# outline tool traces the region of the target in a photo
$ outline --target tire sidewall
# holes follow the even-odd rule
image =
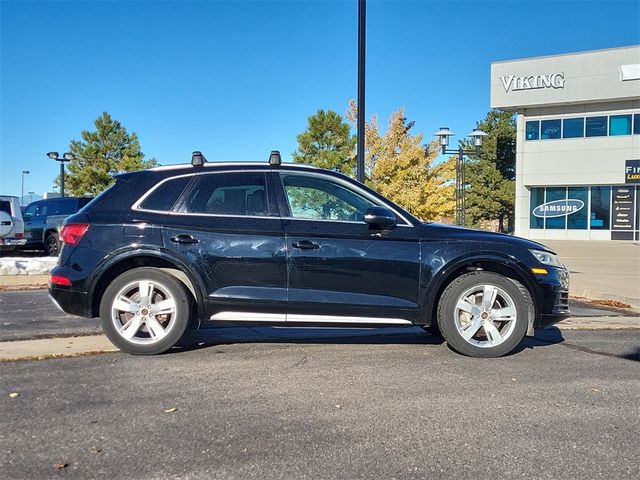
[[[45,239],[44,246],[45,252],[47,256],[58,256],[60,252],[60,243],[58,234],[54,233],[50,233]],[[51,251],[49,247],[50,242],[53,242],[51,241],[55,241],[56,245],[56,249],[55,253],[51,253]]]
[[[529,304],[532,300],[526,296],[521,285],[513,279],[491,272],[474,272],[462,276],[453,281],[445,290],[441,298],[438,309],[438,325],[443,336],[449,345],[458,352],[466,356],[491,358],[502,356],[511,352],[519,345],[526,334],[528,326]],[[458,300],[465,291],[480,285],[492,285],[502,289],[511,297],[514,302],[517,314],[516,323],[513,333],[503,343],[495,347],[478,347],[467,342],[458,331],[455,324],[454,314]]]
[[[106,289],[101,299],[100,306],[100,318],[103,330],[111,342],[122,351],[136,355],[152,355],[162,353],[173,347],[182,337],[190,322],[190,317],[192,309],[189,294],[181,282],[174,277],[158,269],[149,267],[143,267],[128,271],[115,278]],[[117,331],[111,320],[111,306],[115,296],[121,288],[130,283],[144,279],[159,282],[168,290],[170,295],[175,299],[177,312],[175,318],[174,325],[165,338],[156,343],[148,345],[135,344],[124,339]]]

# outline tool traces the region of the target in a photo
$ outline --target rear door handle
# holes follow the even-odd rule
[[[321,246],[308,240],[301,240],[303,241],[295,242],[292,245],[292,246],[299,249],[306,250],[310,250],[319,249],[320,247]]]
[[[190,235],[184,234],[180,234],[178,235],[170,238],[171,241],[176,243],[185,244],[194,244],[199,243],[199,240],[195,238]]]

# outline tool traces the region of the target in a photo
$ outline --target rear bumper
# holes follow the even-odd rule
[[[24,245],[28,242],[26,238],[1,238],[0,241],[0,247],[15,247]]]
[[[49,283],[49,297],[56,306],[63,312],[68,314],[90,318],[92,315],[91,308],[88,301],[88,297],[87,293],[73,290],[67,287],[59,287]]]

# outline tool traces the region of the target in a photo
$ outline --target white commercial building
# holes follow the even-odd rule
[[[640,46],[620,48],[491,63],[491,107],[517,112],[516,184],[515,235],[535,239],[638,240],[640,227]]]

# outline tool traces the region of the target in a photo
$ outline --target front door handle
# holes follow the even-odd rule
[[[306,250],[310,250],[319,249],[320,247],[321,246],[308,240],[301,240],[303,241],[295,242],[292,245],[292,246],[299,249]]]
[[[170,238],[171,241],[176,243],[185,244],[194,244],[199,243],[199,240],[195,238],[190,235],[184,234],[180,234],[178,235]]]

